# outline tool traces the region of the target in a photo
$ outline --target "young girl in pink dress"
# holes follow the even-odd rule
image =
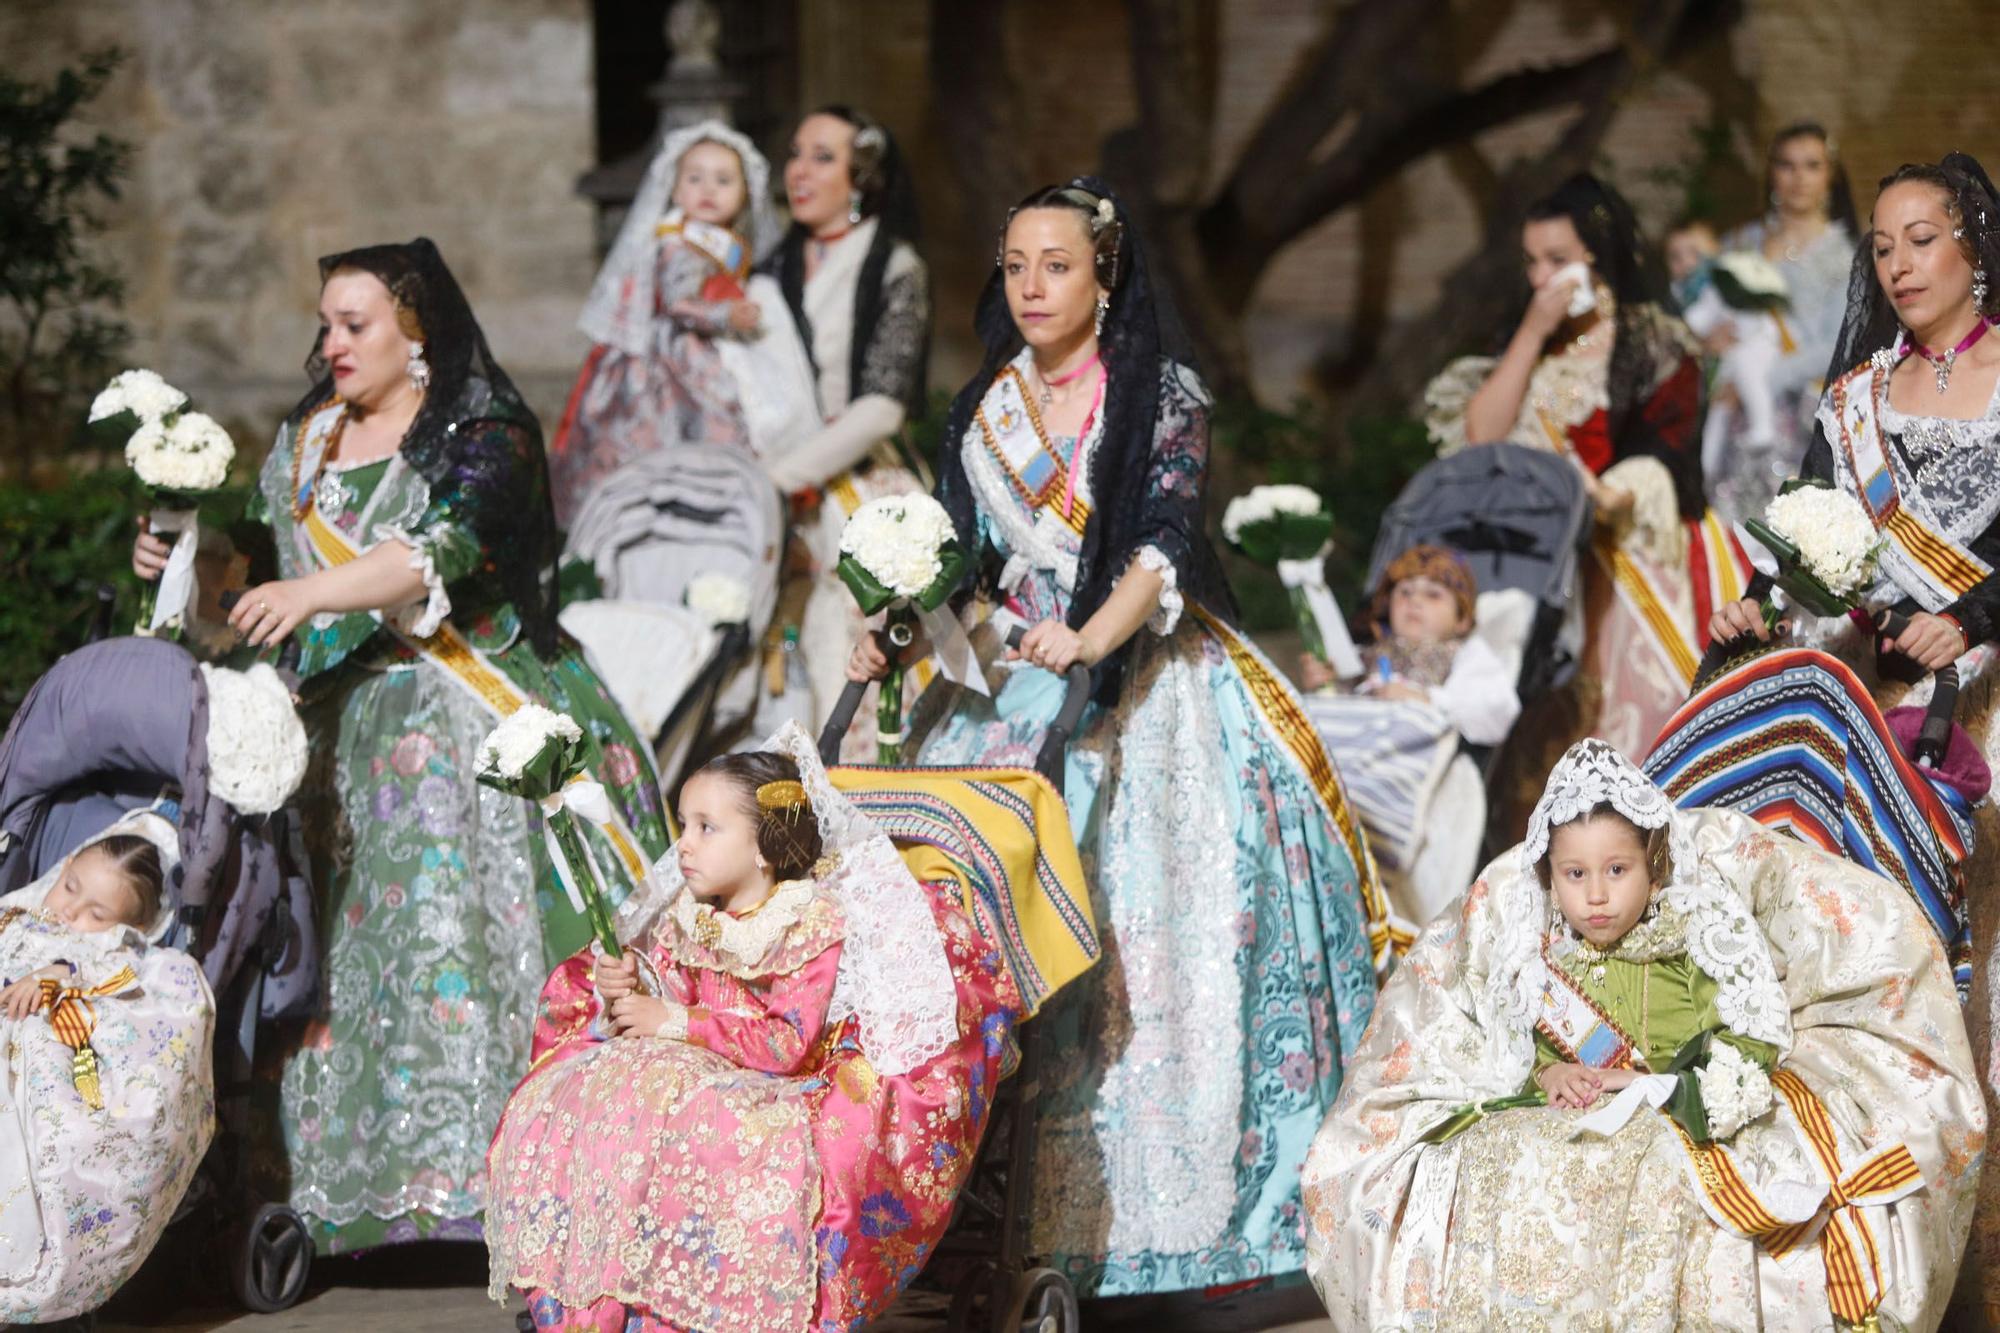
[[[953,897],[917,884],[883,833],[830,787],[804,732],[793,724],[769,750],[717,759],[687,780],[679,802],[684,835],[621,913],[620,934],[632,942],[617,960],[587,949],[562,965],[545,986],[531,1070],[511,1099],[491,1149],[487,1228],[493,1296],[522,1291],[538,1329],[770,1332],[846,1330],[882,1312],[919,1269],[944,1228],[979,1141],[1019,997]]]

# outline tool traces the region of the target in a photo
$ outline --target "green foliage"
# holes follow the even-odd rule
[[[1333,550],[1327,565],[1328,585],[1349,613],[1359,606],[1381,513],[1435,451],[1421,422],[1406,416],[1359,417],[1347,422],[1343,431],[1329,412],[1303,401],[1284,413],[1243,400],[1218,401],[1212,420],[1211,514],[1218,520],[1229,499],[1262,482],[1300,484],[1321,494],[1334,521]],[[1274,571],[1224,550],[1224,564],[1248,630],[1255,632],[1285,629],[1295,624],[1290,602]]]
[[[1723,201],[1728,177],[1742,170],[1735,149],[1732,127],[1719,110],[1691,130],[1692,145],[1675,163],[1650,170],[1646,176],[1652,183],[1678,191],[1681,199],[1676,219],[1706,221],[1720,230],[1725,222]]]
[[[99,586],[110,586],[116,594],[110,625],[112,634],[129,633],[138,609],[138,582],[129,567],[136,515],[144,511],[145,501],[130,472],[121,468],[71,477],[55,487],[0,484],[0,578],[8,592],[0,601],[0,726],[10,717],[34,682],[57,658],[85,643],[97,612]],[[223,529],[241,515],[250,488],[229,487],[212,495],[201,509],[203,525]]]
[[[97,202],[117,199],[131,160],[131,145],[105,134],[81,138],[70,125],[82,108],[98,96],[123,57],[115,48],[86,55],[80,67],[65,69],[43,86],[0,73],[0,381],[5,387],[0,436],[18,476],[26,473],[40,444],[72,438],[86,398],[111,372],[131,333],[125,323],[104,312],[122,297],[122,279],[89,256],[86,240],[103,226],[89,210]]]

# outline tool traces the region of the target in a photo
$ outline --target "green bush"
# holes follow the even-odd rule
[[[135,516],[145,510],[145,499],[129,471],[119,468],[71,476],[55,486],[0,485],[0,577],[8,591],[0,600],[0,724],[9,719],[35,681],[57,658],[86,642],[99,606],[98,589],[108,585],[115,593],[110,633],[130,633],[138,609],[138,582],[129,567]],[[249,487],[237,486],[216,493],[202,508],[203,523],[228,527],[241,515]]]

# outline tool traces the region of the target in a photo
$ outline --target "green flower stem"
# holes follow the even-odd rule
[[[567,809],[561,809],[545,816],[558,852],[583,903],[586,917],[607,956],[616,959],[622,956],[613,926],[609,906],[592,870],[592,862],[584,845],[582,831],[575,816]]]
[[[1304,649],[1322,662],[1330,665],[1317,618],[1312,612],[1305,589],[1301,587],[1286,587],[1287,595],[1300,631]]]
[[[890,665],[879,686],[877,721],[878,740],[877,759],[883,765],[901,764],[903,710],[902,703],[904,670],[901,661],[902,651],[914,642],[917,616],[906,601],[890,607],[885,618],[884,633]]]

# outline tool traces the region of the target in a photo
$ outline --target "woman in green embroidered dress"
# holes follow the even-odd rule
[[[316,384],[287,419],[262,470],[253,515],[272,529],[281,578],[248,590],[230,617],[251,650],[301,635],[304,709],[316,745],[302,812],[327,943],[328,993],[285,1062],[278,1097],[284,1149],[271,1190],[305,1214],[322,1253],[427,1237],[476,1238],[485,1194],[485,1152],[508,1093],[526,1069],[537,993],[550,967],[586,943],[589,929],[560,892],[529,804],[474,782],[476,748],[502,715],[529,699],[572,715],[597,745],[593,773],[611,791],[616,815],[608,831],[591,831],[612,892],[666,849],[667,827],[647,753],[557,622],[548,571],[557,550],[540,427],[490,353],[462,293],[430,241],[422,239],[322,259],[321,334],[308,365]],[[142,576],[155,577],[166,548],[143,535],[133,561]]]

